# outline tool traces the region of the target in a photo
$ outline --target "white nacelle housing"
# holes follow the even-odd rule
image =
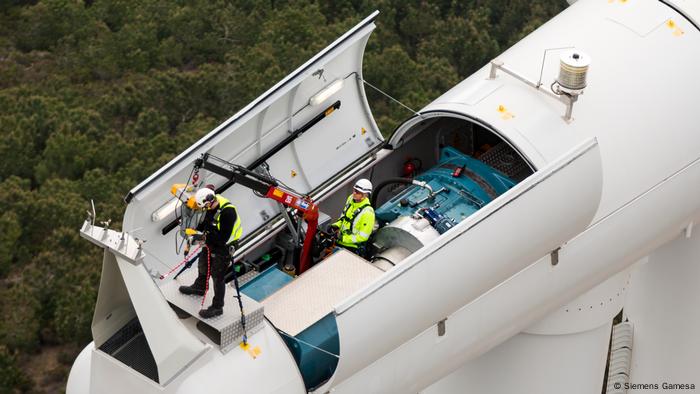
[[[123,229],[145,239],[140,260],[129,263],[106,253],[90,363],[84,350],[70,377],[68,394],[75,394],[86,380],[84,369],[106,381],[90,382],[90,391],[127,392],[109,377],[121,365],[99,348],[129,321],[141,322],[146,348],[168,380],[147,379],[135,372],[118,372],[130,389],[145,392],[220,392],[226,385],[214,383],[206,368],[237,371],[238,376],[271,376],[263,392],[381,393],[482,391],[489,386],[502,393],[523,391],[529,377],[539,393],[560,393],[544,366],[580,370],[580,393],[600,391],[611,320],[620,310],[624,300],[601,302],[626,285],[630,266],[700,218],[700,139],[695,120],[700,64],[700,8],[692,1],[579,1],[404,122],[385,142],[366,102],[362,72],[362,53],[375,24],[376,12],[136,187],[129,194]],[[259,159],[271,151],[266,172],[288,187],[311,197],[329,217],[337,218],[357,178],[372,180],[378,227],[365,260],[350,253],[335,253],[306,273],[282,283],[245,308],[262,308],[266,317],[250,337],[251,344],[266,344],[253,365],[249,349],[222,346],[193,317],[177,320],[167,306],[179,304],[167,288],[178,285],[157,279],[183,258],[173,241],[175,211],[160,210],[171,202],[170,185],[189,181],[194,163],[204,152],[260,172]],[[220,192],[237,206],[245,230],[235,257],[249,261],[278,255],[280,266],[289,261],[294,230],[288,230],[279,205],[236,184]],[[575,85],[564,99],[548,90],[559,76],[561,50],[573,47],[590,56],[584,88]],[[527,359],[523,352],[544,357],[558,345],[587,353],[568,363],[504,363],[499,361]],[[161,319],[169,336],[184,338],[175,356],[158,337],[153,311],[169,316]],[[199,183],[223,187],[228,180],[203,170]],[[591,318],[572,317],[568,310],[581,303],[590,304]],[[423,187],[398,180],[409,167]],[[494,383],[493,364],[512,369]],[[136,296],[145,294],[159,300],[143,302]],[[288,140],[300,128],[304,134]]]

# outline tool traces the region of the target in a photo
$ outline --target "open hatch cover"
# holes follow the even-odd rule
[[[172,198],[169,192],[171,184],[186,182],[194,161],[205,152],[234,163],[247,167],[275,148],[291,134],[309,122],[335,103],[340,102],[340,107],[280,149],[266,161],[271,175],[300,193],[311,192],[349,165],[377,147],[383,140],[367,104],[362,79],[362,60],[366,43],[375,26],[373,22],[379,12],[375,12],[369,16],[307,62],[130,191],[126,198],[129,205],[124,221],[126,228],[151,227],[150,218],[152,212]],[[255,198],[249,190],[234,186],[221,193],[236,203],[248,232],[265,223],[265,216],[274,216],[279,210],[277,204],[271,201]],[[214,174],[203,174],[203,182],[221,186],[226,180]],[[160,227],[174,219],[174,214],[159,223]],[[268,215],[260,214],[264,210]]]

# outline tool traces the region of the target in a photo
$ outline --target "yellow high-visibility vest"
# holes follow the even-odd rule
[[[218,202],[218,211],[215,218],[216,226],[220,231],[220,215],[223,210],[231,208],[235,210],[236,216],[236,220],[232,229],[232,231],[227,243],[230,243],[237,240],[241,237],[242,233],[242,229],[240,216],[237,211],[236,207],[227,199],[219,194],[215,196]]]
[[[343,211],[343,215],[334,225],[340,229],[340,235],[337,241],[339,245],[352,248],[356,248],[362,243],[367,242],[374,228],[375,216],[374,210],[369,203],[369,198],[365,198],[359,202],[355,202],[351,194],[347,200]]]

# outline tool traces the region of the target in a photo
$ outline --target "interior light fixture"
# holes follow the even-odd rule
[[[172,215],[175,211],[182,203],[177,198],[173,198],[153,212],[150,219],[154,222],[158,222]]]
[[[310,98],[309,103],[312,106],[317,106],[321,104],[333,95],[342,89],[344,83],[344,79],[337,79],[329,85],[320,91]]]

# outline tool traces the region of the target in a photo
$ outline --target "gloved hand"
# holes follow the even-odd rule
[[[201,232],[191,228],[187,228],[184,233],[189,237],[191,242],[196,243],[202,243],[206,240],[205,234]]]
[[[340,229],[339,227],[332,227],[333,232],[329,233],[330,237],[334,244],[335,243],[336,243],[341,236]]]
[[[336,237],[334,232],[330,232],[320,231],[318,234],[318,245],[319,249],[325,249],[333,246],[335,242]],[[329,230],[331,229],[330,227]]]

